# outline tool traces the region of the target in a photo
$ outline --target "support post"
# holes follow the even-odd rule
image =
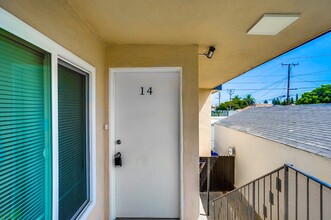
[[[255,220],[256,219],[255,214],[255,208],[256,210],[255,203],[255,180],[253,183],[253,209],[252,216],[253,214],[252,219]]]
[[[207,160],[207,206],[206,215],[209,216],[209,211],[210,195],[210,157],[208,157]]]
[[[285,164],[284,167],[284,220],[288,220],[288,213],[289,197],[288,199],[289,193],[289,169]]]
[[[296,67],[294,66],[299,65],[298,63],[294,64],[295,63],[289,64],[283,64],[282,62],[282,66],[287,66],[288,68],[287,84],[287,105],[290,105],[290,80],[292,67]]]

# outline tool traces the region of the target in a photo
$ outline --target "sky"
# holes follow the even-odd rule
[[[282,66],[282,64],[299,64],[293,67],[292,66],[290,81],[290,96],[295,99],[297,93],[300,97],[302,93],[311,91],[315,88],[325,84],[331,84],[331,31],[307,43],[253,69],[223,84],[220,93],[221,98],[220,102],[229,101],[230,97],[229,94],[231,89],[234,93],[232,98],[236,95],[243,97],[250,93],[256,101],[256,103],[263,103],[266,99],[270,104],[273,99],[279,97],[286,100],[287,88],[287,84],[288,66]],[[212,105],[218,105],[219,101],[219,92],[217,92],[212,95]]]

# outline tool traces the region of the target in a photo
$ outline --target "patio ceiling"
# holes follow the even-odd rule
[[[66,0],[96,34],[106,42],[116,44],[167,44],[178,45],[199,44],[199,53],[205,52],[209,45],[216,45],[216,52],[212,60],[199,55],[199,87],[210,89],[231,79],[258,65],[331,29],[331,7],[330,0],[320,0],[316,1],[306,0],[234,0],[141,0]],[[246,35],[247,30],[265,13],[301,13],[301,18],[275,36],[268,36]]]

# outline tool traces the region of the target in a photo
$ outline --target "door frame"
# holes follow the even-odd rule
[[[115,133],[116,135],[115,126],[115,87],[115,76],[117,73],[130,72],[142,73],[151,72],[157,72],[156,74],[172,72],[177,72],[179,76],[179,120],[180,118],[179,127],[180,134],[179,137],[180,157],[179,161],[180,167],[179,173],[180,173],[179,181],[180,187],[179,199],[180,203],[180,219],[183,219],[184,200],[183,193],[183,129],[182,90],[182,67],[150,67],[146,68],[135,67],[133,68],[109,68],[109,81],[108,83],[109,89],[108,93],[109,97],[109,124],[110,124],[108,132],[109,138],[109,189],[109,220],[115,220],[116,218],[115,189],[115,178],[116,170],[113,161],[113,156],[115,153]],[[106,124],[104,128],[108,127]]]

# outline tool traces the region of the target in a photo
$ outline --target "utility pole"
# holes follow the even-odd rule
[[[282,62],[282,66],[287,66],[288,68],[288,75],[287,90],[287,105],[291,104],[290,103],[290,79],[292,68],[292,67],[296,67],[294,66],[299,65],[299,63],[295,63],[294,65],[294,63],[284,64]]]
[[[232,106],[232,95],[234,94],[235,90],[234,89],[231,89],[227,90],[227,91],[230,97],[230,109],[228,110],[231,110]]]
[[[218,95],[218,105],[220,105],[221,93],[219,90]]]

